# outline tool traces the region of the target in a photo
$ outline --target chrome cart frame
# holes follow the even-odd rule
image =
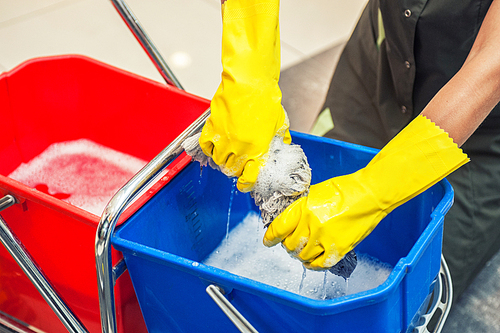
[[[117,326],[115,310],[114,284],[116,280],[126,269],[125,264],[123,260],[113,267],[111,259],[111,238],[118,220],[122,213],[141,191],[147,187],[182,151],[181,144],[187,138],[200,131],[210,114],[209,108],[204,113],[118,191],[109,202],[102,215],[96,232],[95,245],[95,253],[102,332],[107,333],[117,333]],[[65,326],[69,332],[87,332],[87,330],[71,311],[54,289],[0,215],[0,240]],[[441,332],[451,307],[452,293],[451,278],[444,258],[441,259],[441,268],[428,309],[414,328],[412,332],[418,333]],[[181,85],[174,75],[124,0],[111,0],[114,6],[155,65],[167,84],[183,89]],[[232,305],[224,296],[222,291],[218,286],[210,285],[206,291],[241,332],[257,332],[253,327]],[[0,315],[0,332],[33,332],[28,328],[24,328],[7,317]],[[7,209],[18,202],[11,194],[0,199],[0,211]],[[429,330],[430,322],[435,322],[433,330]]]

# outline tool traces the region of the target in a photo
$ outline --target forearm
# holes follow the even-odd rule
[[[422,112],[423,115],[430,119],[449,134],[452,139],[460,146],[464,143],[477,128],[500,100],[500,0],[495,0],[492,4],[467,59],[462,67],[452,79],[439,91]]]

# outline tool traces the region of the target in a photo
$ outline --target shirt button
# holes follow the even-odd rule
[[[405,17],[409,18],[412,14],[411,10],[410,9],[406,9],[404,12]]]
[[[406,106],[403,105],[401,108],[401,112],[402,114],[406,114],[407,113],[407,109]]]
[[[411,65],[409,61],[405,61],[405,65],[407,69],[410,69]]]

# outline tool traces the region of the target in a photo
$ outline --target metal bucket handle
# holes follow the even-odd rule
[[[215,285],[211,284],[206,288],[206,292],[233,323],[240,332],[245,333],[259,333],[240,312],[225,298],[223,294],[223,290],[219,287]]]
[[[160,74],[167,83],[176,87],[184,90],[182,86],[169,67],[154,44],[145,31],[138,20],[124,0],[111,0],[113,5],[143,48],[156,67]]]
[[[434,289],[431,295],[431,303],[428,307],[428,311],[420,317],[417,325],[411,329],[411,333],[441,333],[447,318],[451,309],[453,295],[453,291],[450,273],[447,264],[443,255],[441,257],[441,266]],[[212,284],[207,287],[206,291],[209,295],[225,314],[242,333],[256,333],[257,331],[246,319],[224,296],[221,288]],[[430,327],[432,321],[434,324]]]

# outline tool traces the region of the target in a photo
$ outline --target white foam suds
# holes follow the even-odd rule
[[[147,162],[132,156],[119,152],[86,139],[70,141],[53,144],[37,156],[27,163],[23,163],[8,176],[26,185],[37,189],[97,215],[101,215],[106,205],[115,193],[144,166]]]
[[[330,299],[372,289],[384,283],[393,268],[389,265],[381,262],[374,258],[358,253],[358,264],[348,281],[331,273],[319,272],[308,270],[304,273],[302,264],[289,256],[285,250],[279,246],[268,248],[261,243],[265,230],[261,227],[257,229],[256,224],[262,226],[257,213],[249,213],[245,219],[232,229],[229,235],[230,242],[223,241],[217,249],[203,261],[204,264],[219,268],[241,276],[305,296],[316,299]]]
[[[285,144],[282,137],[276,137],[272,140],[266,162],[259,172],[257,180],[253,191],[260,195],[266,197],[273,194],[275,192],[282,193],[287,196],[297,195],[307,190],[310,184],[311,178],[311,171],[304,152],[300,146],[295,144]]]

